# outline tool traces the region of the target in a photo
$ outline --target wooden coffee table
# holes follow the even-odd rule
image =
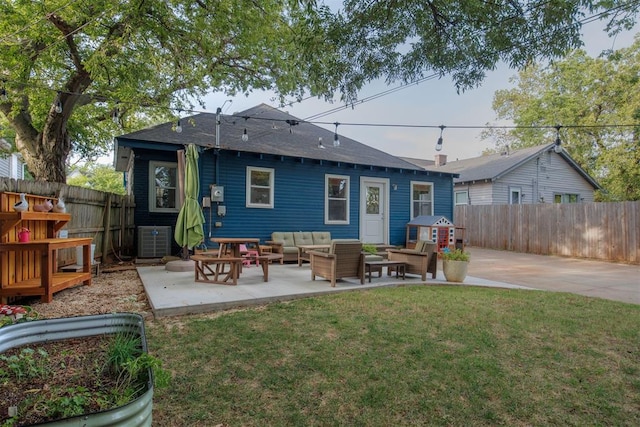
[[[372,271],[377,271],[383,267],[395,267],[396,274],[396,278],[399,278],[401,273],[402,280],[405,280],[406,262],[398,261],[380,260],[382,261],[365,261],[365,272],[368,273],[369,283],[371,283]]]

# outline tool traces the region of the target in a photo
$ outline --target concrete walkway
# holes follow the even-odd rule
[[[575,293],[586,296],[603,298],[627,303],[640,304],[640,266],[554,256],[532,255],[506,251],[500,251],[471,247],[466,249],[472,254],[468,274],[492,281],[503,282],[544,290]]]
[[[358,279],[345,279],[338,281],[335,288],[330,287],[329,282],[320,278],[312,282],[309,263],[299,267],[295,264],[274,264],[269,269],[269,282],[263,282],[261,269],[257,267],[244,268],[237,286],[218,285],[194,282],[194,271],[175,272],[166,270],[164,266],[138,266],[138,271],[154,313],[156,317],[201,313],[320,295],[330,293],[367,289],[385,286],[417,285],[423,283],[419,276],[407,275],[406,280],[391,278],[385,274],[379,279],[375,274],[371,283],[360,284]],[[521,289],[542,289],[575,293],[626,302],[640,304],[640,267],[556,257],[537,256],[473,248],[468,248],[472,258],[464,285]],[[427,284],[451,284],[445,281],[440,264],[436,280],[427,279]]]

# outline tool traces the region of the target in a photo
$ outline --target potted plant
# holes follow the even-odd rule
[[[460,249],[455,249],[454,251],[446,250],[442,252],[443,266],[443,270],[446,280],[450,282],[463,282],[467,274],[467,270],[470,257],[469,253],[465,252]]]

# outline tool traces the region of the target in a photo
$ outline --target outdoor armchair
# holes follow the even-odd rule
[[[314,281],[317,275],[330,281],[332,287],[335,287],[336,281],[338,279],[349,277],[356,277],[360,279],[360,283],[364,285],[364,257],[362,253],[362,243],[358,241],[334,241],[331,245],[329,252],[309,251],[311,270],[311,277]]]
[[[421,280],[426,281],[426,272],[431,273],[432,279],[436,279],[437,269],[437,244],[430,241],[418,240],[414,249],[387,249],[388,257],[389,261],[400,261],[406,263],[405,272],[409,274],[421,275]]]

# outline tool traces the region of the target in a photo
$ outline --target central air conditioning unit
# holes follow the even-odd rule
[[[161,258],[170,254],[171,246],[171,226],[138,226],[138,247],[137,256],[140,258]]]

